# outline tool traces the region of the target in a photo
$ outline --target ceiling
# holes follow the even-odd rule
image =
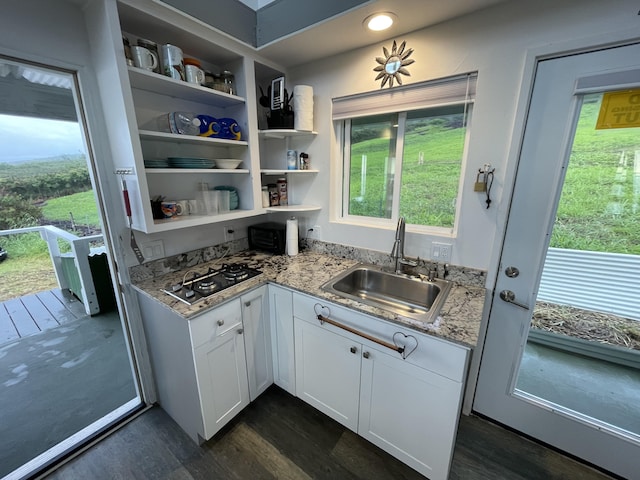
[[[168,4],[199,20],[225,32],[242,42],[252,46],[267,58],[285,67],[293,67],[362,47],[397,38],[402,35],[511,0],[286,0],[153,0]],[[394,26],[383,32],[371,32],[362,25],[365,18],[376,12],[391,12],[397,16]],[[217,8],[210,8],[214,2]]]
[[[305,28],[259,47],[258,51],[266,57],[284,66],[290,67],[303,64],[358,48],[377,43],[461,16],[471,13],[508,0],[373,0],[351,10]],[[382,11],[392,12],[397,16],[397,20],[391,28],[383,32],[371,32],[364,28],[362,21],[371,14]]]

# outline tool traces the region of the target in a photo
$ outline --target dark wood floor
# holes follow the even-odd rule
[[[186,480],[209,479],[309,479],[346,480],[425,479],[421,475],[301,401],[276,387],[272,387],[201,448],[194,444],[178,426],[158,407],[149,410],[101,442],[48,476],[47,480],[90,479],[182,479]],[[559,479],[602,480],[611,478],[477,417],[463,417],[460,425],[450,480],[550,480]]]
[[[87,316],[84,306],[77,298],[67,291],[60,290],[59,288],[0,302],[0,345],[13,340],[38,333]]]

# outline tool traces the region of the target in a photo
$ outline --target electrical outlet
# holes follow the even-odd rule
[[[226,242],[234,240],[235,236],[235,229],[233,226],[229,225],[225,225],[224,227],[223,225],[224,235],[224,241]]]
[[[145,261],[154,260],[164,258],[165,255],[163,241],[161,240],[155,240],[157,241],[144,242],[140,244],[140,248],[145,259]]]
[[[432,242],[432,247],[431,251],[432,255],[432,260],[438,262],[442,262],[446,263],[451,261],[452,243]]]
[[[310,239],[321,240],[321,227],[318,225],[313,225],[307,232],[307,238]]]

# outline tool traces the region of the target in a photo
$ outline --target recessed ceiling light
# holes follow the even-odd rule
[[[386,12],[384,13],[377,13],[370,16],[365,19],[364,23],[367,27],[369,29],[373,31],[380,31],[388,29],[393,24],[396,17],[393,13]]]

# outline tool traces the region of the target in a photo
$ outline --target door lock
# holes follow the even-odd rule
[[[502,300],[508,303],[511,303],[521,308],[528,310],[530,309],[530,307],[517,301],[516,300],[516,296],[514,292],[509,290],[502,290],[499,295]]]
[[[505,275],[510,278],[513,278],[518,277],[519,273],[519,269],[513,266],[510,266],[505,269]]]

